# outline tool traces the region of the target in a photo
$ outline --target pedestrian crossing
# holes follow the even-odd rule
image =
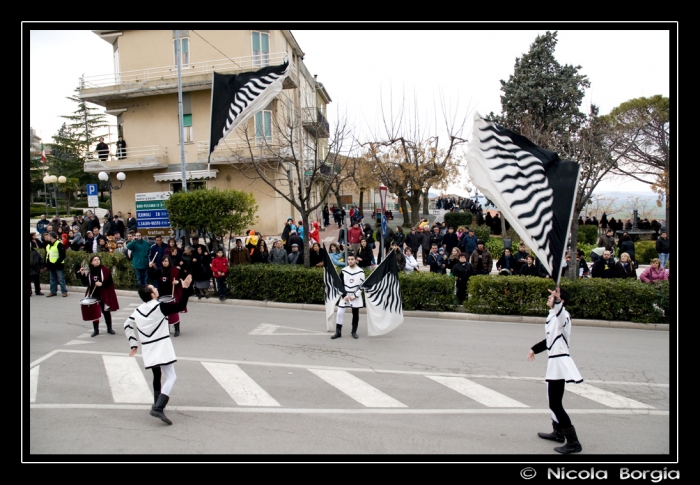
[[[193,408],[230,410],[239,407],[254,409],[310,409],[314,400],[341,409],[386,410],[441,413],[450,412],[539,412],[547,409],[543,379],[488,376],[464,376],[425,372],[408,373],[404,371],[336,368],[265,363],[226,362],[203,359],[180,359],[176,365],[178,380],[174,388],[181,403],[207,403]],[[139,355],[135,358],[108,352],[83,351],[75,349],[55,351],[36,361],[29,371],[30,387],[29,392],[30,404],[39,408],[62,404],[56,402],[56,396],[68,394],[69,406],[80,406],[74,403],[86,383],[79,382],[83,375],[60,376],[67,367],[60,357],[69,358],[78,355],[91,361],[87,368],[102,367],[104,374],[95,369],[92,379],[97,375],[106,375],[105,390],[95,392],[101,395],[105,405],[119,404],[128,405],[153,403],[150,371],[143,368]],[[618,393],[606,390],[605,385],[582,384],[567,385],[568,399],[579,399],[573,404],[584,412],[642,413],[668,415],[668,411],[656,408],[661,401],[661,408],[668,408],[667,386],[648,384],[643,395],[655,395],[654,405],[641,402],[633,397],[619,393],[620,383],[615,386]],[[629,383],[631,388],[644,383]],[[75,386],[75,391],[69,390],[65,386]],[[213,400],[219,406],[211,406]]]

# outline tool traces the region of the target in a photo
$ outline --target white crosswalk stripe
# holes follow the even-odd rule
[[[102,356],[113,398],[115,403],[153,403],[154,397],[139,365],[136,359],[132,357],[123,357],[107,355]]]
[[[31,369],[29,374],[30,380],[30,403],[36,402],[36,398],[38,385],[38,381],[40,366],[38,365]]]
[[[496,407],[519,408],[528,406],[484,386],[462,377],[436,376],[427,376],[427,377],[476,401],[488,407]]]
[[[391,397],[346,371],[308,369],[314,374],[366,407],[379,407],[383,408],[392,407],[407,407],[406,405]]]
[[[236,364],[215,363],[209,362],[202,362],[202,364],[238,405],[243,406],[280,406],[280,404],[251,378]]]
[[[571,392],[578,395],[592,400],[609,407],[615,408],[638,409],[655,409],[654,407],[626,397],[589,385],[585,383],[566,385],[566,391]]]

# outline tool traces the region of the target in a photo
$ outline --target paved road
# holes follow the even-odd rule
[[[524,360],[530,346],[542,338],[542,325],[407,317],[403,325],[386,336],[367,338],[364,314],[360,322],[360,339],[329,340],[322,312],[192,302],[183,319],[181,336],[175,339],[177,381],[166,413],[175,424],[168,426],[147,414],[152,400],[150,377],[139,355],[130,359],[122,323],[140,302],[132,296],[119,296],[121,309],[114,315],[116,334],[90,338],[91,323],[81,321],[77,294],[71,293],[69,298],[30,298],[28,324],[29,352],[24,355],[23,375],[29,401],[29,451],[33,454],[159,454],[302,455],[356,454],[403,455],[407,454],[450,455],[447,460],[468,461],[477,454],[553,455],[553,444],[537,438],[535,432],[548,429],[550,421],[543,378],[547,358],[539,355],[533,364]],[[669,332],[574,326],[571,351],[586,383],[566,386],[565,405],[576,426],[586,454],[622,454],[628,461],[641,454],[669,454],[670,442]]]

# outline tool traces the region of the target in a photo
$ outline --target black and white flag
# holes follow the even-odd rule
[[[399,286],[398,275],[398,269],[395,254],[392,250],[387,257],[378,265],[365,281],[362,287],[364,291],[367,316],[368,336],[376,336],[386,334],[399,326],[404,321],[402,299]]]
[[[344,285],[323,243],[324,265],[324,294],[326,315],[327,327],[327,331],[333,331],[336,327],[336,323],[334,317],[334,313],[335,307],[344,290]]]
[[[552,276],[558,279],[567,245],[579,178],[580,168],[576,162],[561,160],[557,154],[537,146],[526,138],[485,119],[476,113],[474,121],[473,136],[466,154],[469,176],[476,187],[494,203]]]
[[[281,91],[283,82],[289,72],[289,64],[286,60],[285,63],[277,66],[268,66],[254,72],[246,72],[238,74],[220,74],[213,71],[212,88],[210,141],[209,156],[228,134],[258,111],[265,108]]]

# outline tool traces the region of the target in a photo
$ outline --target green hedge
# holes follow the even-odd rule
[[[578,241],[583,243],[592,245],[596,245],[599,236],[598,233],[598,227],[594,225],[578,225]]]
[[[135,272],[130,261],[121,253],[98,253],[102,261],[103,265],[110,269],[116,288],[120,289],[133,290],[137,290],[137,282]],[[75,269],[81,265],[87,266],[89,259],[92,255],[83,251],[77,251],[67,250],[64,265],[64,273],[67,286],[82,286],[82,282],[75,274]],[[40,279],[42,283],[49,284],[49,273],[46,271],[41,274]],[[44,256],[44,249],[38,251]]]
[[[669,323],[669,315],[670,304],[668,283],[653,285],[627,279],[579,279],[575,280],[563,279],[560,284],[570,292],[572,302],[565,306],[573,318],[611,320],[618,320],[645,323]],[[468,288],[468,298],[463,305],[470,313],[536,316],[546,316],[548,310],[546,303],[549,289],[554,289],[554,281],[550,279],[516,276],[505,276],[483,275],[470,278]]]
[[[471,229],[474,229],[475,236],[479,239],[483,240],[487,244],[490,238],[491,228],[484,224],[485,225],[475,226],[474,227],[470,226]]]
[[[455,231],[461,226],[466,228],[471,225],[473,220],[473,215],[469,212],[447,212],[444,216],[444,220],[448,228],[449,227],[454,227]]]
[[[232,298],[280,302],[324,304],[323,268],[306,268],[299,266],[264,264],[252,264],[250,265],[237,265],[230,268],[227,283]],[[399,275],[399,282],[402,294],[404,310],[418,310],[441,311],[453,309],[456,303],[454,293],[454,279],[446,276],[423,272],[408,274],[402,271]]]

